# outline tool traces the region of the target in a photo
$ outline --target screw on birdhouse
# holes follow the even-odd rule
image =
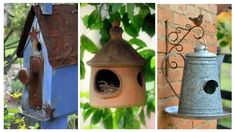
[[[52,119],[53,119],[53,113],[55,110],[55,108],[51,108],[50,104],[45,104],[43,109],[46,113],[46,117]]]
[[[118,90],[119,88],[119,87],[114,85],[113,83],[109,83],[103,80],[99,81],[98,81],[96,85],[98,89],[99,89],[101,93],[108,94],[112,93]]]

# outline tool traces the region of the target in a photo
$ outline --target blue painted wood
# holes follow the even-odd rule
[[[44,122],[41,122],[41,129],[66,129],[67,127],[67,117],[65,116],[61,116],[63,117],[56,118],[56,119]]]
[[[44,4],[40,4],[40,7],[43,15],[51,15],[52,13],[53,8],[52,3],[42,3]]]
[[[77,113],[78,107],[78,84],[77,65],[71,65],[69,66],[63,67],[53,70],[52,77],[52,85],[51,90],[52,88],[51,96],[52,108],[55,108],[55,111],[53,116],[56,117],[70,114],[75,113]]]

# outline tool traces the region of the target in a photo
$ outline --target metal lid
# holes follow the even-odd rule
[[[119,27],[120,23],[115,21],[116,22],[113,22],[111,30],[110,29],[111,38],[102,48],[91,60],[87,62],[88,65],[93,66],[140,66],[145,64],[145,59],[136,52],[128,42],[122,39],[122,29]]]
[[[216,57],[216,54],[213,53],[208,51],[208,49],[206,45],[204,44],[199,44],[194,47],[194,51],[195,52],[191,53],[186,54],[186,57],[204,57],[208,58],[209,57],[214,57],[212,58]]]

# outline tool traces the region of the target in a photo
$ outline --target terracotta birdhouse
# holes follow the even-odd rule
[[[132,48],[130,44],[124,40],[123,41],[122,34],[123,30],[119,27],[120,23],[115,21],[112,26],[111,31],[110,29],[111,38],[95,56],[91,60],[86,63],[91,66],[90,92],[90,104],[95,107],[127,107],[143,105],[145,104],[146,100],[144,75],[143,66],[145,64],[145,60]]]

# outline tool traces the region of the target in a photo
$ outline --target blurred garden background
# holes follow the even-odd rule
[[[226,5],[218,5],[217,10],[218,14],[217,15],[217,37],[219,44],[218,44],[221,49],[221,53],[224,54],[225,54],[224,63],[222,64],[221,75],[221,89],[228,92],[232,92],[232,48],[232,5],[230,4]],[[227,118],[218,120],[218,124],[219,124],[225,127],[230,128],[232,127],[232,117]],[[230,110],[232,109],[232,98],[231,100],[225,99],[223,99],[223,106],[224,106]]]

